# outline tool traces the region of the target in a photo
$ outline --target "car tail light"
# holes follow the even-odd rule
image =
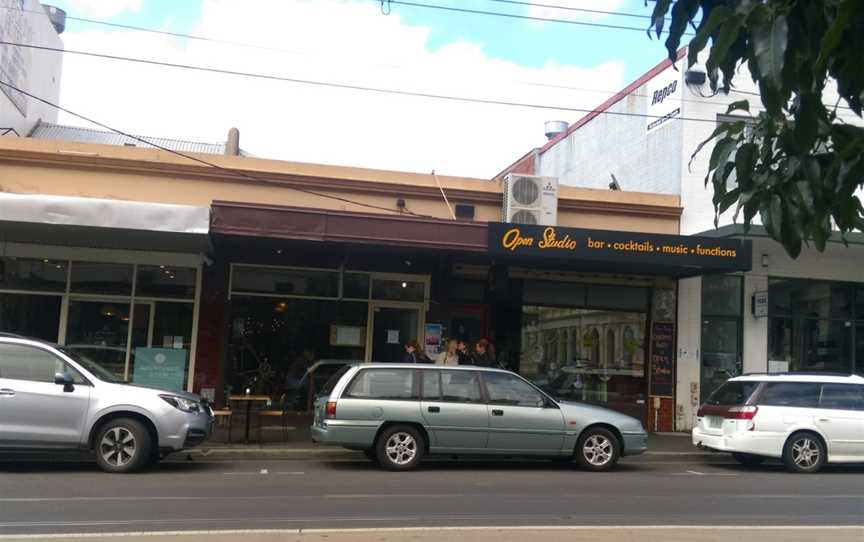
[[[326,418],[335,418],[336,414],[336,409],[337,405],[336,401],[326,402],[326,407],[325,414]]]
[[[699,417],[700,418],[705,416],[705,409],[704,404],[702,407],[701,405],[697,412],[697,417]]]
[[[730,407],[724,417],[727,419],[748,420],[752,420],[755,416],[759,408],[755,406],[741,406],[739,407]]]

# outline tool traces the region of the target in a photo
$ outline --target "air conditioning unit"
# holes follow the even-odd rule
[[[504,178],[503,195],[503,222],[512,223],[544,225],[557,225],[558,189],[558,179],[553,177],[543,177],[518,174],[509,174]]]

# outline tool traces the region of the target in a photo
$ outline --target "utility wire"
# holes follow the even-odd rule
[[[283,76],[185,64],[75,50],[67,50],[45,46],[4,41],[0,41],[0,45],[9,45],[39,50],[70,54],[163,67],[265,80],[278,81],[313,86],[352,90],[389,95],[397,95],[438,100],[533,109],[585,113],[593,113],[616,116],[658,119],[664,115],[652,115],[619,111],[598,111],[594,109],[581,108],[479,98],[383,88],[306,79]],[[689,117],[675,117],[680,120],[696,122],[716,123],[716,119]]]
[[[651,20],[653,16],[640,14],[582,8],[557,4],[549,4],[515,0],[487,0],[485,1],[519,6],[543,8],[585,13],[634,18],[647,19]],[[667,21],[670,18],[666,17]],[[693,24],[699,24],[695,22]]]
[[[273,181],[243,171],[225,167],[195,156],[175,150],[138,136],[123,131],[59,105],[21,89],[10,83],[0,80],[1,85],[21,94],[55,109],[122,136],[129,138],[157,149],[209,167],[220,171],[228,175],[237,176],[260,183],[273,184]],[[318,197],[337,201],[365,208],[401,215],[406,214],[420,218],[435,219],[436,217],[416,213],[406,210],[401,211],[386,207],[361,202],[342,197],[293,186],[279,185],[292,190]]]

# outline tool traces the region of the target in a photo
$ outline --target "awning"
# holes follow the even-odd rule
[[[481,223],[421,218],[409,215],[361,213],[280,206],[224,202],[213,202],[211,232],[218,234],[237,235],[308,241],[350,243],[384,246],[398,246],[474,252],[485,252],[487,248],[487,224]]]
[[[189,252],[201,252],[207,250],[209,243],[210,208],[204,207],[63,196],[0,193],[0,236],[6,241],[94,247]]]

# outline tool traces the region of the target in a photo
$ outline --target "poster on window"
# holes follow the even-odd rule
[[[133,384],[174,391],[181,391],[184,385],[187,356],[186,349],[162,348],[136,348],[134,353],[135,359],[133,375]]]
[[[674,334],[675,328],[674,324],[665,322],[654,322],[651,327],[651,339],[650,394],[654,396],[672,397],[674,392],[674,357],[675,351]]]
[[[424,348],[426,356],[434,360],[441,351],[441,346],[443,330],[442,324],[436,323],[427,323],[425,326],[425,331]]]

